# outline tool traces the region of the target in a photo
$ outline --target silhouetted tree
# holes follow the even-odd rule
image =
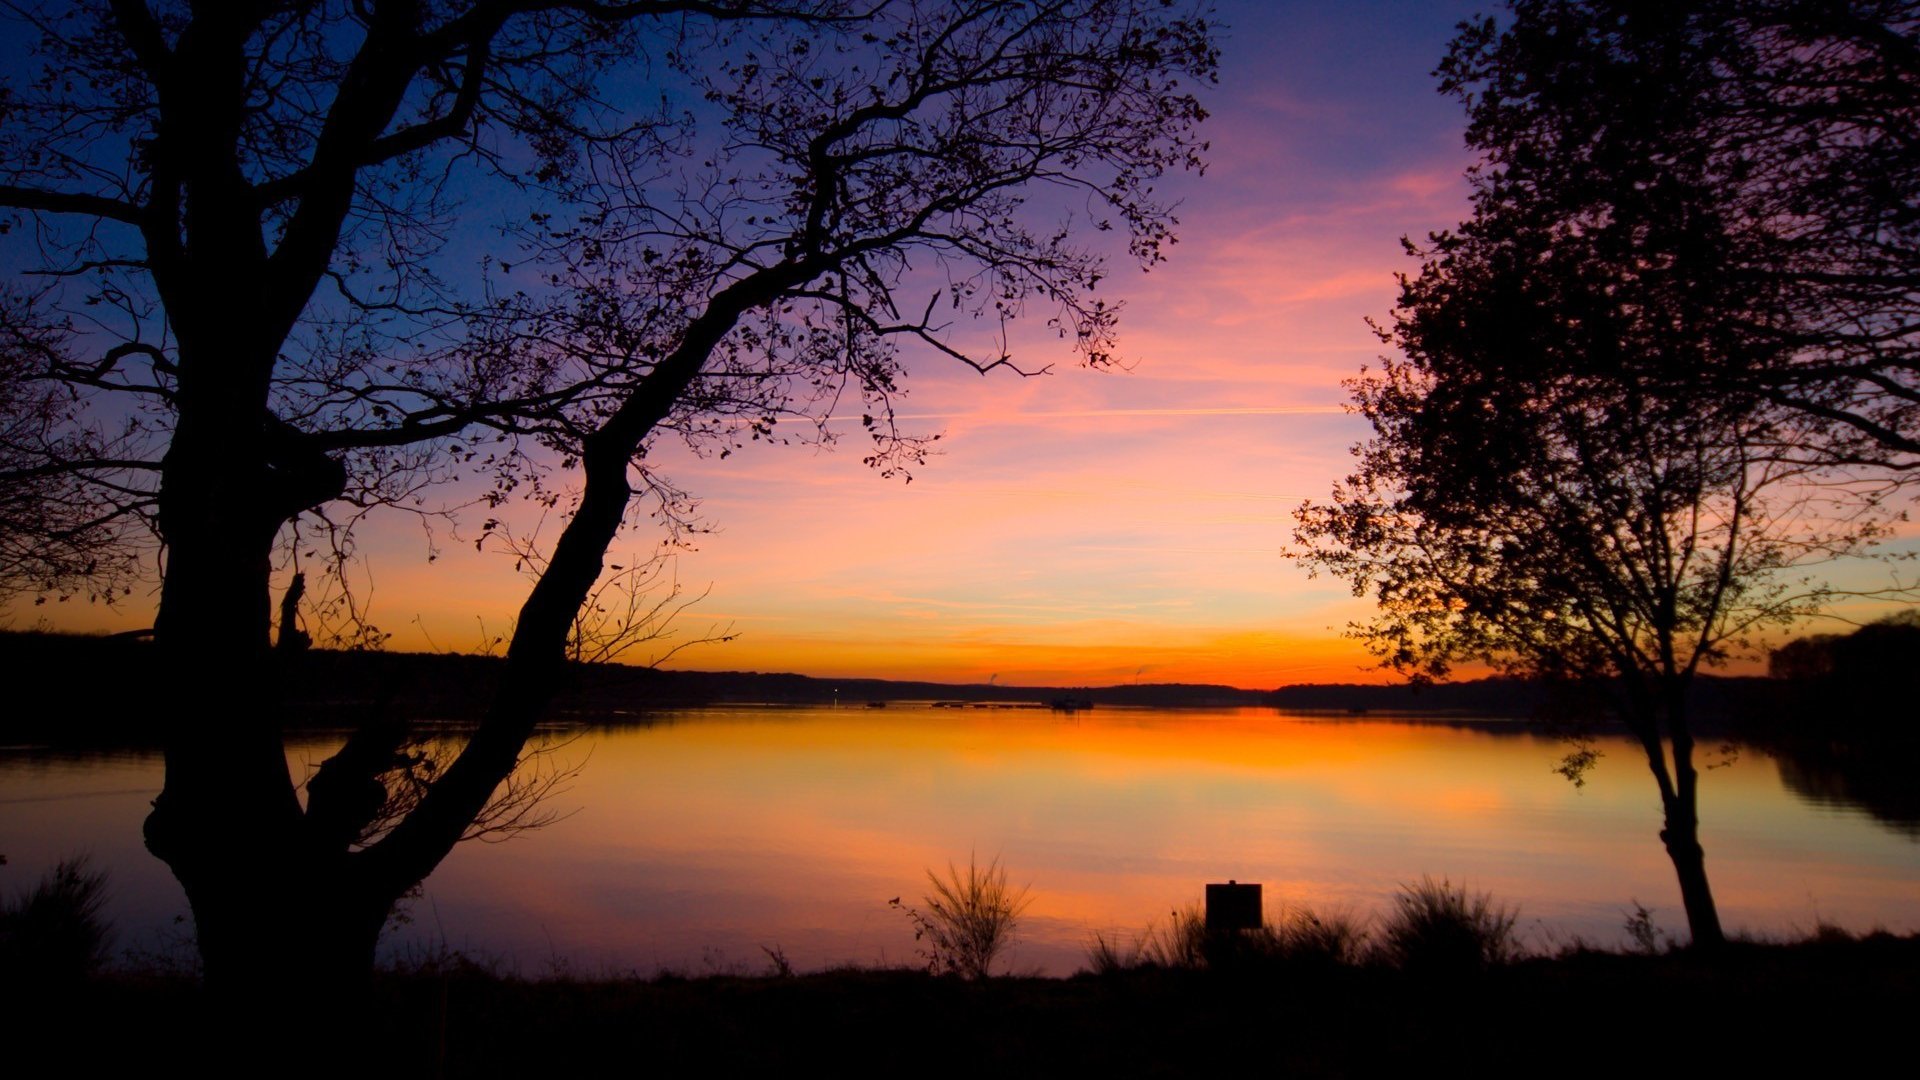
[[[1651,384],[1711,385],[1746,408],[1757,402],[1821,420],[1792,427],[1795,444],[1775,450],[1808,461],[1865,463],[1904,477],[1920,465],[1920,166],[1920,4],[1909,0],[1706,0],[1656,4],[1628,0],[1514,0],[1510,18],[1467,23],[1438,71],[1444,88],[1468,108],[1467,142],[1486,157],[1474,176],[1475,220],[1461,231],[1495,230],[1517,264],[1534,262],[1555,275],[1582,266],[1608,266],[1614,275],[1659,274],[1689,289],[1688,319],[1716,348],[1681,365],[1669,355],[1610,350],[1571,358],[1601,373],[1628,367]]]
[[[1796,638],[1772,650],[1769,656],[1769,675],[1775,678],[1802,681],[1811,681],[1823,678],[1832,672],[1831,644],[1840,636],[1835,634],[1816,634]]]
[[[1797,736],[1843,741],[1854,740],[1891,747],[1895,738],[1911,740],[1912,725],[1906,719],[1920,693],[1920,613],[1910,609],[1868,623],[1847,634],[1817,634],[1797,638],[1773,650],[1769,657],[1769,674],[1794,684],[1774,708],[1786,714],[1787,729]]]
[[[1330,506],[1303,508],[1297,535],[1311,564],[1345,577],[1381,603],[1381,617],[1358,630],[1387,664],[1430,678],[1466,658],[1520,672],[1604,683],[1644,749],[1661,794],[1667,844],[1696,943],[1722,940],[1697,834],[1697,778],[1684,698],[1694,672],[1744,648],[1747,633],[1812,611],[1825,589],[1793,569],[1859,551],[1878,535],[1883,499],[1917,461],[1915,355],[1920,175],[1916,4],[1701,1],[1658,5],[1617,0],[1515,0],[1509,19],[1467,22],[1436,74],[1468,108],[1467,144],[1485,156],[1472,171],[1473,217],[1429,241],[1385,339],[1405,353],[1353,387],[1375,434]]]
[[[1792,790],[1824,803],[1838,802],[1863,808],[1877,819],[1907,836],[1920,838],[1920,790],[1912,782],[1911,763],[1920,747],[1920,734],[1912,720],[1920,693],[1920,611],[1910,608],[1866,624],[1847,634],[1827,633],[1799,637],[1772,651],[1768,672],[1782,683],[1769,687],[1767,699],[1759,708],[1755,735],[1776,762],[1783,782]]]
[[[1037,304],[1088,364],[1106,364],[1116,309],[1095,297],[1104,261],[1073,240],[1083,230],[1119,229],[1142,264],[1156,262],[1175,222],[1152,188],[1165,170],[1198,167],[1196,84],[1211,80],[1215,58],[1206,22],[1184,5],[1118,0],[843,3],[836,0],[405,0],[195,5],[102,0],[27,9],[41,66],[5,97],[0,204],[31,215],[48,264],[117,344],[81,368],[85,381],[135,401],[165,447],[151,498],[167,555],[155,636],[173,680],[166,785],[147,823],[147,841],[187,888],[210,984],[306,999],[365,976],[386,913],[475,824],[516,762],[564,667],[569,631],[633,502],[648,444],[663,433],[704,442],[772,437],[776,421],[858,399],[882,470],[913,462],[920,445],[891,424],[903,340],[988,370],[1013,364],[998,329]],[[515,625],[499,696],[461,753],[394,812],[393,762],[409,760],[402,734],[369,724],[299,792],[291,781],[265,684],[274,547],[337,510],[401,501],[458,468],[492,475],[496,501],[517,488],[554,505],[538,446],[578,468],[582,487]],[[510,255],[487,259],[485,287],[463,287],[465,197],[507,215]],[[988,328],[986,346],[941,319]]]
[[[1373,427],[1356,472],[1335,489],[1331,505],[1302,507],[1295,537],[1309,566],[1344,577],[1381,606],[1377,619],[1354,630],[1386,664],[1419,678],[1441,678],[1461,661],[1487,662],[1507,672],[1590,684],[1605,693],[1642,747],[1659,790],[1664,817],[1662,838],[1676,870],[1694,941],[1709,948],[1723,940],[1698,837],[1698,776],[1686,704],[1688,683],[1700,668],[1750,649],[1753,632],[1787,623],[1817,608],[1829,591],[1797,570],[1861,551],[1881,534],[1878,485],[1778,455],[1778,447],[1802,444],[1805,420],[1721,391],[1715,381],[1652,374],[1715,370],[1745,343],[1717,335],[1708,314],[1735,296],[1716,274],[1722,234],[1698,205],[1701,192],[1683,174],[1659,174],[1640,208],[1642,232],[1669,231],[1677,256],[1655,266],[1572,243],[1541,259],[1527,244],[1507,242],[1519,226],[1483,205],[1459,233],[1435,236],[1418,276],[1405,277],[1393,324],[1381,334],[1403,354],[1351,384],[1357,409]]]

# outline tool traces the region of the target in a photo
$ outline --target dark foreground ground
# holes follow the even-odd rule
[[[975,984],[898,970],[837,971],[795,976],[591,981],[509,979],[453,964],[449,970],[382,974],[358,1019],[321,1025],[244,1072],[262,1076],[299,1074],[336,1055],[349,1061],[313,1071],[337,1075],[427,1077],[838,1075],[1117,1076],[1468,1076],[1911,1075],[1920,1025],[1920,937],[1875,936],[1784,945],[1735,945],[1722,959],[1587,953],[1524,961],[1492,972],[1423,977],[1368,966],[1236,973],[1150,969],[1067,979],[998,979]],[[61,989],[10,987],[0,1070],[15,1076],[163,1075],[219,1061],[243,1035],[214,1014],[190,979],[116,975]]]

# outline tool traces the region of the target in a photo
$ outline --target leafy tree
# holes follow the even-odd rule
[[[1519,259],[1664,271],[1689,262],[1699,274],[1689,318],[1720,344],[1702,366],[1678,366],[1662,355],[1603,352],[1582,362],[1630,367],[1655,384],[1712,382],[1717,392],[1820,420],[1792,428],[1798,444],[1780,449],[1807,461],[1869,464],[1892,476],[1910,476],[1920,461],[1920,191],[1920,5],[1908,0],[1704,0],[1657,4],[1631,0],[1514,0],[1509,18],[1466,23],[1437,74],[1468,109],[1467,143],[1486,157],[1475,173],[1475,222],[1498,222]]]
[[[1142,264],[1157,262],[1176,222],[1152,189],[1165,170],[1199,167],[1195,86],[1211,79],[1216,58],[1205,19],[1185,6],[1141,0],[975,0],[857,4],[826,0],[386,0],[198,5],[105,0],[27,9],[39,67],[4,97],[0,203],[24,215],[70,310],[89,311],[88,358],[61,369],[66,382],[115,396],[165,453],[125,473],[155,508],[167,555],[155,633],[172,681],[166,785],[147,823],[147,841],[187,888],[210,984],[228,991],[273,986],[306,1001],[364,977],[385,915],[479,820],[514,767],[562,671],[575,621],[640,490],[666,491],[643,461],[661,436],[713,445],[774,436],[777,422],[859,400],[877,468],[911,465],[921,445],[891,423],[904,342],[989,370],[1013,366],[1000,328],[1037,307],[1088,364],[1107,363],[1117,309],[1096,297],[1104,260],[1074,237],[1117,228]],[[403,732],[369,723],[299,791],[289,778],[269,688],[269,632],[271,566],[276,548],[376,505],[412,506],[423,485],[465,472],[491,477],[496,504],[518,490],[556,507],[552,460],[578,469],[565,523],[518,617],[497,699],[456,760],[419,784]],[[485,209],[506,215],[505,253],[484,257],[468,221]],[[295,966],[265,943],[298,940],[307,956]],[[395,761],[408,794],[394,820]]]
[[[1384,338],[1404,354],[1352,386],[1374,435],[1330,505],[1302,508],[1297,535],[1308,563],[1346,578],[1381,604],[1380,617],[1357,630],[1387,664],[1430,679],[1471,658],[1518,672],[1601,684],[1644,749],[1662,799],[1666,842],[1696,943],[1722,941],[1697,832],[1698,781],[1685,690],[1698,669],[1750,649],[1750,635],[1813,611],[1829,593],[1805,568],[1860,552],[1880,534],[1885,499],[1916,462],[1915,194],[1920,191],[1914,52],[1920,8],[1908,3],[1699,2],[1658,5],[1621,0],[1515,0],[1508,19],[1467,22],[1436,74],[1467,108],[1474,214],[1455,231],[1431,237]]]
[[[1642,747],[1660,793],[1664,844],[1674,864],[1695,943],[1708,948],[1724,940],[1698,839],[1698,770],[1686,704],[1688,683],[1700,669],[1752,650],[1756,632],[1802,618],[1831,595],[1808,571],[1822,561],[1860,554],[1881,534],[1880,484],[1778,452],[1807,442],[1805,414],[1781,414],[1703,374],[1739,363],[1745,337],[1721,334],[1712,313],[1753,299],[1717,272],[1729,246],[1701,188],[1678,170],[1658,173],[1642,195],[1640,231],[1665,233],[1673,257],[1652,265],[1636,250],[1573,242],[1537,252],[1530,219],[1508,217],[1498,201],[1483,202],[1459,232],[1434,237],[1418,274],[1403,278],[1399,307],[1382,337],[1402,354],[1351,384],[1357,411],[1373,426],[1355,473],[1335,489],[1331,503],[1301,508],[1295,538],[1308,565],[1345,578],[1380,605],[1379,616],[1354,631],[1388,665],[1421,679],[1441,678],[1462,661],[1486,662],[1510,673],[1585,683],[1604,694]]]
[[[1846,634],[1816,634],[1796,638],[1773,650],[1768,658],[1769,675],[1791,682],[1774,705],[1787,730],[1832,742],[1878,740],[1888,748],[1898,739],[1910,739],[1910,725],[1901,719],[1920,687],[1920,675],[1913,663],[1920,654],[1920,612],[1910,608],[1865,624]]]

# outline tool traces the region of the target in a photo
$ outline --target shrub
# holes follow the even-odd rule
[[[1124,938],[1096,931],[1087,947],[1089,970],[1095,974],[1109,975],[1146,968],[1195,969],[1206,964],[1206,933],[1199,907],[1190,905],[1170,912],[1170,924],[1164,930],[1156,923],[1150,923],[1142,933]]]
[[[1167,927],[1151,926],[1141,935],[1126,942],[1097,933],[1088,947],[1089,969],[1098,974],[1109,974],[1145,967],[1250,971],[1308,967],[1325,968],[1361,962],[1367,937],[1365,926],[1344,912],[1321,915],[1308,908],[1298,908],[1280,920],[1246,931],[1208,932],[1201,908],[1196,904],[1172,911]]]
[[[982,869],[971,854],[968,871],[963,877],[951,862],[945,880],[930,870],[926,872],[933,891],[924,897],[925,911],[906,905],[896,898],[890,903],[908,914],[930,971],[976,979],[988,977],[995,959],[1010,943],[1020,915],[1031,902],[1027,888],[1012,889],[997,857]]]
[[[1657,955],[1672,950],[1672,939],[1662,933],[1652,918],[1654,912],[1636,900],[1631,901],[1634,910],[1626,913],[1623,927],[1635,951],[1647,955]]]
[[[1197,904],[1171,911],[1169,925],[1163,933],[1156,927],[1149,927],[1143,942],[1142,954],[1147,961],[1161,967],[1193,969],[1207,966],[1209,954],[1218,951],[1210,948],[1203,910]]]
[[[1309,908],[1299,908],[1287,915],[1272,931],[1277,937],[1282,958],[1295,965],[1326,967],[1357,964],[1363,959],[1368,933],[1365,925],[1343,910],[1321,914]]]
[[[1105,932],[1095,931],[1087,946],[1088,970],[1097,975],[1114,975],[1138,969],[1147,965],[1145,950],[1147,939],[1139,937],[1123,940],[1117,935],[1110,937]]]
[[[1209,956],[1219,951],[1205,928],[1203,916],[1198,904],[1172,910],[1166,928],[1151,922],[1143,932],[1125,939],[1096,931],[1088,947],[1089,970],[1096,974],[1108,975],[1145,968],[1196,969],[1208,966]]]
[[[1427,973],[1456,973],[1474,971],[1509,962],[1518,950],[1514,932],[1518,911],[1495,903],[1487,892],[1469,895],[1465,887],[1423,876],[1418,885],[1404,885],[1381,929],[1380,954],[1385,961],[1406,970]]]
[[[91,974],[105,961],[112,930],[100,913],[105,901],[106,873],[88,869],[85,855],[61,861],[32,888],[0,904],[0,969],[22,984],[77,980]]]

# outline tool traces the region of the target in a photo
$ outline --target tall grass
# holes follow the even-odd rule
[[[1476,971],[1510,962],[1518,953],[1518,941],[1514,932],[1519,911],[1495,902],[1487,892],[1469,894],[1465,887],[1423,876],[1418,884],[1403,885],[1382,925],[1378,950],[1382,961],[1411,972],[1442,974]]]
[[[1250,931],[1208,932],[1202,910],[1197,903],[1172,911],[1168,924],[1149,926],[1143,934],[1128,940],[1100,934],[1088,944],[1088,966],[1096,974],[1112,974],[1148,967],[1291,975],[1373,963],[1421,974],[1461,973],[1504,964],[1518,957],[1517,910],[1495,902],[1488,893],[1473,893],[1444,879],[1422,878],[1417,884],[1403,885],[1394,905],[1375,930],[1345,911],[1319,912],[1306,906],[1292,909]]]
[[[1134,970],[1145,966],[1144,940],[1139,936],[1127,937],[1096,930],[1087,944],[1087,970],[1098,975],[1112,975]]]
[[[1129,940],[1097,933],[1088,946],[1088,968],[1096,974],[1111,974],[1147,967],[1187,970],[1299,970],[1357,964],[1364,959],[1368,932],[1364,923],[1343,912],[1319,913],[1303,906],[1249,931],[1209,932],[1199,904],[1172,910],[1166,926],[1154,925]]]
[[[1281,939],[1283,957],[1296,966],[1329,967],[1355,965],[1364,960],[1370,935],[1365,923],[1345,911],[1318,912],[1304,906],[1286,913],[1275,931]]]
[[[983,869],[972,854],[964,876],[950,861],[945,879],[928,869],[927,874],[932,891],[924,897],[925,910],[905,905],[896,897],[891,904],[907,913],[929,969],[939,974],[956,974],[969,979],[986,979],[999,955],[1010,945],[1020,916],[1032,901],[1025,886],[1015,889],[1009,886],[1007,872],[996,857]]]
[[[0,969],[11,982],[38,983],[73,981],[89,975],[104,964],[113,933],[102,913],[106,898],[106,873],[89,869],[86,856],[62,860],[31,889],[0,902]]]

